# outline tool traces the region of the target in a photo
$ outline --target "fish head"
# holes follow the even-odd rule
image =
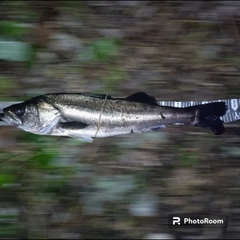
[[[49,134],[54,127],[57,123],[59,118],[59,111],[52,106],[52,105],[47,103],[43,101],[26,101],[26,102],[15,104],[3,109],[4,116],[2,119],[11,125],[15,126],[24,130],[25,131],[37,134]]]
[[[23,104],[19,103],[21,104],[15,104],[3,109],[3,111],[4,115],[3,120],[12,125],[17,127],[21,127],[27,121],[28,121],[27,113],[31,112],[33,118],[36,118],[36,111],[33,110],[36,110],[28,107]]]

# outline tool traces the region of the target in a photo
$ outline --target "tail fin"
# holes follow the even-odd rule
[[[224,127],[223,122],[220,118],[221,116],[225,115],[227,108],[225,102],[216,102],[212,103],[194,106],[195,110],[196,108],[196,113],[195,118],[193,124],[195,126],[197,126],[212,130],[215,135],[220,135],[224,133],[225,132],[225,128]]]

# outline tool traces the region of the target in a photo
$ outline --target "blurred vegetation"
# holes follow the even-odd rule
[[[68,138],[39,136],[24,132],[12,127],[0,128],[0,238],[27,239],[94,239],[98,238],[111,239],[130,238],[153,239],[153,234],[157,234],[157,239],[193,239],[197,238],[218,239],[223,237],[223,230],[216,227],[199,229],[193,228],[175,230],[167,227],[167,218],[170,213],[190,213],[227,214],[229,218],[228,230],[224,234],[226,239],[240,238],[239,223],[239,159],[240,153],[238,132],[236,123],[227,127],[226,135],[214,136],[209,131],[192,127],[172,127],[152,133],[119,136],[103,139],[97,139],[91,144]],[[46,92],[80,92],[103,93],[121,97],[142,91],[162,100],[203,100],[231,98],[239,98],[239,54],[240,4],[236,1],[76,1],[0,1],[0,101],[21,101]]]

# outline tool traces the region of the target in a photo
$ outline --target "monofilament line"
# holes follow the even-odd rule
[[[97,134],[100,128],[101,124],[101,118],[104,108],[105,103],[108,96],[108,94],[106,94],[103,104],[101,110],[99,117],[97,130],[95,136],[96,138],[97,136]]]

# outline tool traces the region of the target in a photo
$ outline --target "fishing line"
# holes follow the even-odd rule
[[[108,96],[108,94],[106,94],[103,104],[101,110],[99,117],[97,130],[95,136],[96,137],[101,125],[101,118],[104,108],[105,103]]]

